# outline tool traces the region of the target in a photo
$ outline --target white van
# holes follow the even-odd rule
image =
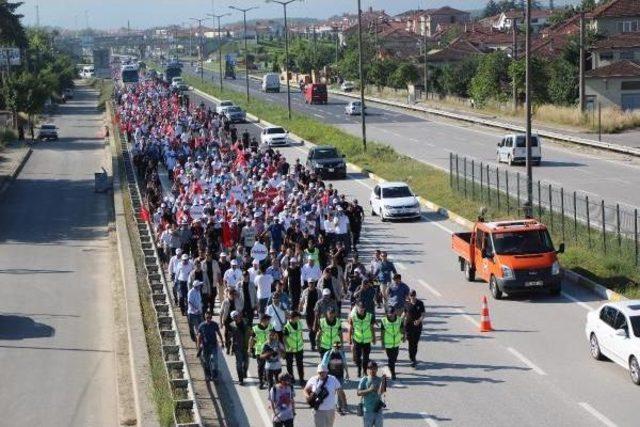
[[[505,136],[497,146],[497,163],[505,162],[511,165],[518,163],[526,164],[526,138],[524,134],[511,134]],[[532,134],[531,137],[532,165],[540,165],[541,161],[541,139],[537,134]]]
[[[280,81],[278,73],[268,73],[263,76],[262,83],[262,92],[280,92]]]
[[[80,77],[83,78],[91,78],[95,76],[95,70],[93,65],[86,65],[85,67],[84,65],[80,73]]]

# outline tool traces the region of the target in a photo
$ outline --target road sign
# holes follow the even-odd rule
[[[21,57],[19,48],[0,48],[0,67],[6,67],[8,62],[12,66],[16,66],[21,64]]]

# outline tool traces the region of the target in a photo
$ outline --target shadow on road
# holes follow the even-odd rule
[[[0,315],[0,340],[20,340],[24,339],[50,337],[55,334],[55,329],[48,325],[36,322],[31,318],[26,316],[8,315]]]

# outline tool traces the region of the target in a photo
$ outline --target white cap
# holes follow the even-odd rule
[[[231,259],[230,265],[235,266],[237,266],[238,265],[237,260],[233,259],[232,261]]]
[[[196,280],[193,282],[193,286],[195,287],[202,286],[203,284],[203,282],[198,280]]]
[[[235,310],[231,312],[230,315],[233,318],[237,317],[237,315],[238,317],[240,313],[237,311]]]
[[[187,254],[182,254],[181,259],[183,260],[187,260],[189,259],[189,255]]]
[[[328,368],[324,363],[323,365],[322,363],[317,366],[317,372],[319,373],[324,372],[328,372]]]
[[[322,295],[330,295],[331,293],[331,292],[328,288],[324,288],[322,292]]]

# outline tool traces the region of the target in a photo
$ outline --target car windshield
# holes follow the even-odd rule
[[[270,134],[281,134],[285,133],[285,130],[283,128],[279,127],[274,127],[276,128],[271,128],[267,129],[267,133]]]
[[[48,125],[46,124],[41,126],[41,129],[50,130],[51,130],[55,129],[55,125]]]
[[[240,112],[242,111],[240,107],[230,107],[226,109],[228,110],[226,111],[231,112]]]
[[[640,316],[630,316],[630,321],[632,326],[633,332],[635,336],[640,338]]]
[[[534,230],[534,231],[495,233],[492,235],[496,254],[507,255],[538,254],[551,252],[554,250],[550,236],[546,230]]]
[[[339,156],[336,150],[332,148],[329,148],[325,149],[319,149],[314,151],[313,158],[316,159],[327,159],[338,158]]]
[[[526,147],[526,143],[525,136],[523,135],[518,135],[516,139],[516,146],[520,148],[525,147]],[[538,139],[536,136],[532,136],[531,139],[531,146],[533,147],[537,147],[538,145]]]
[[[357,102],[352,102],[352,106],[356,107],[360,107],[361,106],[361,102],[359,101],[355,101]]]
[[[222,102],[221,102],[220,106],[223,107],[233,106],[233,102],[229,101],[224,101]]]
[[[396,187],[390,187],[382,188],[382,194],[383,198],[392,198],[411,197],[412,195],[411,191],[410,191],[409,187],[405,186],[400,186]]]

